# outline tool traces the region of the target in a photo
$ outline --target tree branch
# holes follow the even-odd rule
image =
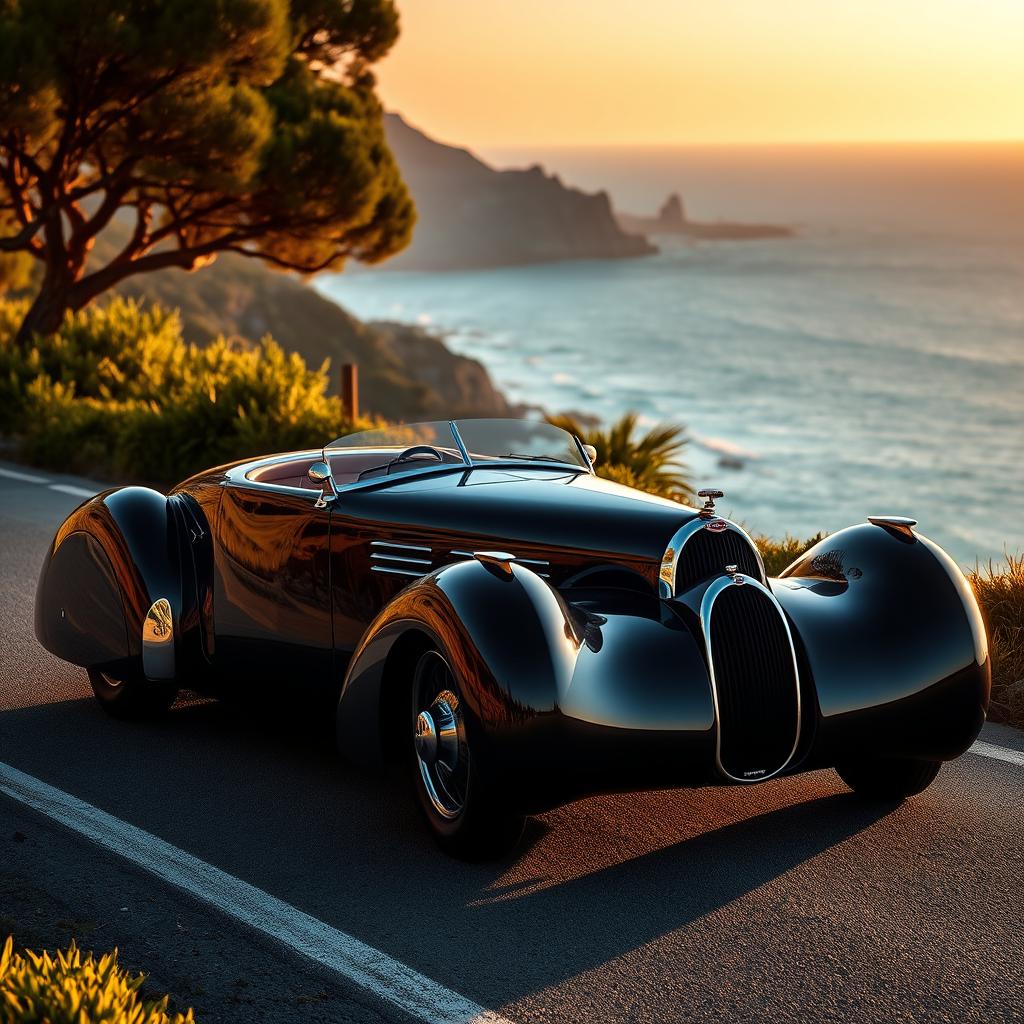
[[[186,248],[166,249],[133,259],[125,257],[128,246],[104,267],[80,279],[72,288],[70,296],[74,308],[79,308],[106,290],[128,277],[157,270],[175,267],[192,270],[206,257],[216,254],[245,239],[237,235],[222,237],[200,245]]]
[[[27,224],[24,224],[19,232],[14,235],[0,238],[0,252],[15,252],[26,249],[34,249],[31,243],[43,225],[43,219],[37,219]]]
[[[225,246],[223,251],[228,251],[251,258],[256,258],[272,264],[282,269],[308,274],[317,273],[328,268],[344,255],[340,253],[335,253],[322,261],[312,266],[295,262],[273,255],[239,246]]]

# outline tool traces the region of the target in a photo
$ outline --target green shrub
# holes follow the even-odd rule
[[[49,953],[14,952],[12,939],[8,938],[0,956],[0,1018],[7,1024],[195,1024],[192,1009],[185,1014],[168,1012],[168,997],[150,1001],[141,1000],[139,991],[145,979],[143,975],[132,976],[117,965],[117,950],[96,960],[92,953],[83,956],[73,940],[68,950],[51,957]]]
[[[170,484],[210,465],[274,451],[317,447],[354,427],[343,419],[339,398],[327,395],[326,365],[311,370],[298,355],[285,353],[270,337],[253,346],[219,339],[204,348],[184,343],[177,314],[156,306],[145,308],[133,300],[115,299],[107,304],[69,315],[56,335],[38,338],[29,352],[19,349],[12,341],[21,303],[0,303],[0,432],[16,437],[23,456],[34,464],[65,471]]]

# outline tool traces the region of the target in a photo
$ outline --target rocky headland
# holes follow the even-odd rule
[[[386,137],[417,206],[418,218],[411,246],[388,261],[381,269],[402,270],[456,270],[582,259],[615,259],[648,255],[657,251],[643,236],[623,229],[617,221],[607,192],[589,193],[567,186],[537,165],[524,169],[496,170],[466,149],[439,143],[408,124],[398,113],[386,114]]]

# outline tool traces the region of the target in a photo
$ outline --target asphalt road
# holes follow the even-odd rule
[[[204,701],[183,701],[159,724],[124,724],[107,719],[92,699],[84,672],[41,651],[32,634],[32,604],[38,570],[52,533],[80,496],[0,476],[0,760],[72,794],[358,938],[457,992],[515,1021],[916,1022],[1021,1021],[1024,1011],[1024,767],[970,754],[945,767],[929,791],[902,806],[878,808],[858,802],[829,771],[748,788],[662,792],[589,799],[532,820],[523,847],[505,862],[480,867],[455,863],[438,852],[418,822],[403,779],[359,774],[336,758],[328,728],[270,707],[246,709]],[[99,949],[115,945],[204,1021],[393,1020],[394,1012],[110,854],[0,795],[0,926],[50,946],[72,934]],[[988,725],[983,740],[1024,750],[1020,733]],[[88,489],[87,483],[3,464],[1,468]]]

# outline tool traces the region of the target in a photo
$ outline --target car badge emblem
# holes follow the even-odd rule
[[[717,489],[703,489],[698,491],[698,496],[705,499],[704,505],[700,510],[698,514],[703,519],[712,519],[716,517],[715,504],[715,500],[724,497],[724,492]]]
[[[704,527],[705,529],[715,533],[721,533],[727,529],[728,525],[726,521],[722,519],[714,519],[707,522]]]

